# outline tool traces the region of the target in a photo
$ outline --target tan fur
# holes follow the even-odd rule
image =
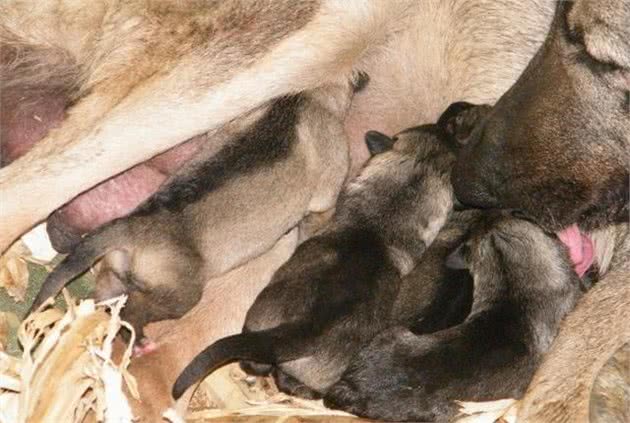
[[[598,374],[604,365],[619,348],[630,341],[630,279],[630,234],[628,225],[617,225],[616,231],[608,230],[609,242],[616,244],[615,253],[609,265],[611,269],[579,303],[574,311],[568,315],[546,358],[534,377],[519,409],[519,422],[577,422],[588,421],[592,390]],[[600,241],[600,246],[609,245]]]
[[[554,1],[537,0],[522,2],[499,2],[492,0],[447,0],[441,1],[424,0],[414,2],[410,10],[396,26],[383,45],[374,45],[361,59],[357,66],[367,72],[372,80],[364,92],[357,94],[346,127],[351,139],[361,138],[366,131],[372,129],[390,134],[418,124],[434,122],[447,106],[456,101],[465,100],[474,103],[493,103],[515,81],[546,35],[554,10]],[[364,144],[356,143],[351,146],[354,160],[352,172],[356,174],[361,162],[357,157],[367,158],[368,154]],[[521,36],[527,32],[527,43]]]
[[[74,37],[88,40],[71,51],[81,70],[79,91],[86,93],[70,110],[65,121],[26,155],[0,171],[0,189],[4,198],[0,216],[0,250],[4,250],[22,232],[79,193],[104,179],[202,132],[209,131],[276,96],[319,86],[350,72],[352,65],[365,46],[365,31],[386,27],[382,22],[399,11],[398,7],[386,7],[367,0],[355,0],[342,6],[333,0],[318,2],[263,2],[251,0],[236,2],[196,3],[137,1],[128,2],[104,2],[102,24],[86,28],[58,25],[14,26],[30,33],[19,35],[25,40],[39,41],[33,34],[45,27],[47,32],[42,38],[63,44],[63,40]],[[55,13],[45,23],[55,18],[62,22],[77,11],[73,0],[50,1],[38,6],[39,13]],[[7,27],[30,13],[31,3],[16,1],[4,6],[12,12],[2,16],[0,26]],[[176,126],[163,126],[164,121],[178,122]],[[96,27],[102,29],[97,38],[92,33]],[[78,164],[87,162],[93,164],[87,168]],[[327,40],[315,44],[308,40]],[[278,16],[287,18],[279,23]]]
[[[347,143],[342,123],[353,95],[353,85],[345,78],[337,84],[325,86],[289,99],[280,100],[249,115],[243,124],[240,118],[220,132],[242,129],[229,146],[233,147],[218,153],[226,160],[219,163],[213,158],[215,142],[203,147],[191,164],[179,172],[161,188],[160,195],[170,200],[150,200],[139,208],[138,212],[112,222],[86,238],[54,271],[44,283],[34,302],[35,308],[47,297],[56,295],[59,287],[71,279],[71,275],[59,278],[80,256],[83,263],[76,272],[81,272],[97,258],[105,254],[106,263],[97,276],[95,297],[101,300],[125,293],[130,295],[122,317],[133,325],[138,339],[143,339],[142,329],[146,323],[181,317],[197,302],[207,281],[264,253],[284,234],[293,228],[309,213],[321,213],[333,208],[347,174],[348,166]],[[200,197],[182,196],[182,186],[199,191]],[[82,255],[85,249],[99,252],[95,255]],[[258,144],[263,143],[258,153],[252,151]]]
[[[593,423],[623,423],[630,420],[630,343],[626,343],[615,352],[604,365],[598,373],[594,383],[590,398],[590,421]]]
[[[261,290],[266,286],[276,269],[290,257],[297,244],[297,230],[293,230],[278,241],[273,248],[259,257],[219,277],[210,280],[205,289],[201,301],[181,319],[161,322],[147,326],[146,333],[158,343],[159,347],[156,352],[133,360],[130,369],[131,373],[137,377],[142,398],[142,402],[134,402],[134,415],[141,418],[141,422],[153,423],[161,421],[161,413],[167,408],[173,405],[170,393],[174,381],[188,363],[211,342],[223,337],[240,332],[244,322],[245,314]],[[178,402],[178,411],[183,416],[193,389]]]
[[[356,97],[345,128],[352,139],[361,139],[366,129],[379,129],[391,133],[415,124],[431,121],[450,101],[464,99],[479,102],[492,102],[514,81],[545,36],[554,5],[552,0],[517,1],[513,0],[398,0],[394,2],[369,0],[278,1],[267,3],[251,1],[218,1],[98,0],[86,7],[83,0],[5,0],[0,7],[0,72],[3,86],[37,88],[58,80],[78,100],[61,127],[49,134],[34,150],[0,171],[0,252],[32,225],[82,191],[197,134],[215,129],[279,95],[314,88],[360,67],[372,77],[368,88]],[[574,313],[539,375],[555,375],[559,391],[533,385],[525,403],[538,405],[553,396],[547,416],[570,407],[585,411],[585,401],[571,406],[575,379],[593,375],[592,354],[612,351],[625,335],[624,328],[604,326],[616,316],[628,318],[628,270],[612,270]],[[196,333],[192,340],[200,345],[239,329],[247,306],[255,296],[245,283],[230,285],[230,296],[210,282],[196,311],[216,298],[221,300],[203,314],[192,313],[176,323],[166,322],[154,325],[156,332]],[[170,382],[194,353],[187,350],[180,354],[181,343],[174,334],[157,355],[140,358],[133,364],[146,400],[142,405],[147,421],[159,420],[159,408],[169,403]],[[572,350],[572,336],[582,340],[583,328],[590,326],[589,314],[606,308],[608,300],[620,308],[595,316],[591,335],[609,338],[588,344],[584,352]],[[618,57],[618,51],[607,51],[600,32],[593,35],[592,55]],[[351,151],[356,164],[368,157],[361,142]],[[579,398],[584,399],[587,388],[579,384]],[[37,69],[32,73],[15,72],[19,69]]]
[[[0,187],[4,200],[0,215],[0,250],[36,222],[80,192],[113,175],[202,132],[209,131],[277,95],[316,87],[357,66],[375,74],[374,87],[358,102],[348,125],[349,134],[359,140],[366,128],[366,114],[390,117],[387,124],[370,125],[390,133],[435,117],[451,100],[464,98],[493,101],[514,80],[542,39],[551,11],[551,0],[534,0],[526,6],[511,0],[500,6],[486,0],[441,2],[401,0],[393,2],[323,0],[319,1],[270,3],[250,0],[235,2],[180,2],[100,0],[87,8],[77,0],[47,0],[36,3],[12,0],[0,6],[0,43],[32,55],[26,62],[43,62],[36,73],[21,78],[5,66],[2,73],[14,79],[12,85],[44,83],[63,73],[76,85],[75,95],[80,98],[61,127],[49,134],[33,151],[0,172]],[[496,49],[496,40],[518,39],[511,22],[529,22],[530,41]],[[394,101],[401,117],[391,121]],[[164,120],[179,122],[177,126],[163,127]],[[362,146],[353,151],[361,163]],[[490,13],[502,19],[478,19]],[[458,26],[458,38],[453,39],[452,28]],[[401,106],[400,99],[415,99]],[[62,56],[61,68],[49,64],[58,62]],[[79,164],[87,162],[93,163],[88,169]],[[420,54],[414,54],[418,45],[423,46]]]

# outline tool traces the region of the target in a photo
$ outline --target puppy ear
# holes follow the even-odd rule
[[[446,109],[440,116],[437,122],[438,127],[443,130],[447,130],[447,127],[450,121],[458,115],[459,115],[464,111],[473,107],[475,107],[475,105],[471,103],[463,101],[458,101],[460,102],[455,102],[449,105]]]
[[[491,107],[487,105],[476,105],[466,102],[457,102],[450,105],[442,114],[438,120],[437,125],[442,134],[453,148],[457,148],[468,143],[474,129],[489,112]]]
[[[451,253],[449,255],[446,259],[445,263],[447,268],[459,270],[464,269],[468,269],[468,266],[465,255],[465,244],[462,243]]]
[[[395,140],[380,132],[371,130],[365,133],[365,140],[368,149],[372,157],[379,154],[392,149]]]

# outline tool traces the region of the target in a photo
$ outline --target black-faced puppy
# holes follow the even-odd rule
[[[580,281],[561,242],[531,222],[513,217],[506,213],[492,213],[472,230],[469,240],[455,251],[448,259],[450,266],[469,268],[474,280],[473,306],[469,317],[460,325],[428,335],[419,336],[402,327],[395,327],[383,332],[355,357],[340,381],[329,390],[325,400],[325,404],[366,417],[400,421],[448,421],[457,411],[455,400],[479,401],[521,396],[543,355],[551,345],[562,319],[573,308],[581,293]]]
[[[116,220],[85,238],[74,250],[47,278],[34,303],[35,308],[49,297],[57,294],[63,285],[84,271],[98,259],[105,256],[97,280],[97,300],[123,294],[129,295],[122,317],[134,326],[139,340],[143,340],[142,326],[150,322],[180,317],[199,301],[205,282],[214,276],[222,274],[268,250],[282,235],[295,226],[308,212],[322,212],[333,207],[348,170],[347,142],[342,124],[355,87],[348,79],[337,84],[306,93],[278,99],[227,126],[218,136],[229,137],[218,144],[226,146],[214,152],[214,143],[208,143],[206,150],[174,175],[160,190],[128,216]]]
[[[231,361],[244,360],[277,365],[284,374],[322,394],[338,379],[352,356],[361,345],[392,322],[391,316],[403,279],[414,267],[447,219],[452,209],[452,191],[449,179],[454,155],[442,140],[436,125],[426,125],[402,132],[392,139],[380,133],[370,132],[365,136],[368,147],[375,154],[355,180],[349,183],[341,194],[330,226],[320,234],[300,245],[290,260],[277,271],[268,287],[261,293],[248,313],[243,334],[222,339],[206,349],[185,369],[174,386],[173,394],[176,399],[191,385],[209,372]]]

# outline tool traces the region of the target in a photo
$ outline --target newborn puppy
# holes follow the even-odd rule
[[[391,328],[380,334],[354,358],[339,382],[330,388],[325,399],[326,405],[370,418],[400,421],[449,421],[458,413],[455,400],[483,401],[522,396],[543,355],[551,345],[562,319],[574,306],[581,294],[580,281],[573,269],[565,248],[559,240],[529,221],[518,219],[504,212],[491,212],[471,231],[470,238],[447,259],[450,266],[468,268],[474,278],[474,293],[471,313],[462,324],[428,335],[417,335],[402,327]]]
[[[295,226],[310,212],[322,212],[333,208],[348,171],[348,154],[343,122],[356,86],[350,80],[342,80],[338,84],[296,95],[277,99],[225,126],[215,136],[227,138],[220,142],[208,142],[190,164],[182,168],[154,195],[128,216],[111,222],[83,239],[69,256],[48,276],[34,303],[33,308],[57,293],[69,281],[89,268],[95,261],[105,256],[97,277],[96,299],[100,300],[123,294],[129,295],[121,316],[133,325],[139,341],[150,351],[152,344],[143,339],[143,326],[150,322],[181,317],[199,301],[206,281],[254,258],[271,248],[280,237]],[[212,151],[216,144],[225,145],[220,151]]]
[[[426,125],[401,132],[392,139],[374,131],[365,135],[368,147],[373,155],[357,178],[346,186],[340,195],[336,211],[331,223],[323,232],[301,244],[289,261],[278,270],[267,288],[263,290],[248,313],[243,333],[222,339],[210,346],[194,359],[179,377],[172,393],[176,399],[190,386],[211,371],[231,361],[248,360],[263,364],[274,364],[297,385],[302,384],[323,394],[340,376],[352,356],[364,342],[392,323],[392,315],[404,278],[410,273],[444,224],[452,209],[453,197],[449,177],[455,156],[441,138],[437,125]]]

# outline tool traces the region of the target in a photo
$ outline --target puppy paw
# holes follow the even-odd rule
[[[329,408],[342,410],[356,415],[363,416],[365,415],[365,401],[362,400],[360,393],[353,384],[343,380],[341,380],[332,386],[324,397],[324,405]]]
[[[157,350],[158,346],[155,342],[147,338],[142,338],[133,348],[133,356],[137,358],[151,353]]]
[[[318,392],[312,389],[290,375],[277,368],[274,368],[273,375],[276,385],[281,392],[293,396],[310,400],[318,400],[322,398],[322,395]]]

